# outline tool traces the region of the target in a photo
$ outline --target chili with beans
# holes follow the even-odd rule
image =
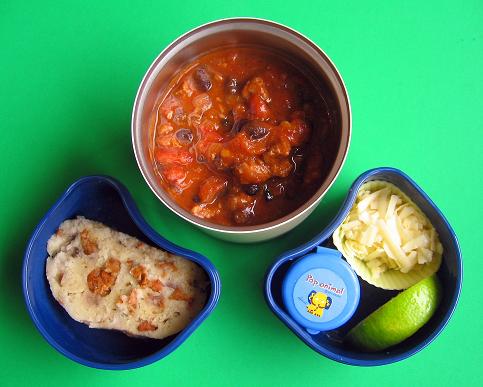
[[[201,57],[182,71],[172,83],[152,113],[153,150],[153,162],[163,187],[178,205],[196,216],[217,224],[233,226],[262,224],[279,218],[293,211],[309,199],[320,186],[324,177],[323,168],[324,159],[323,134],[327,129],[329,113],[321,93],[304,74],[281,57],[255,48],[230,48],[218,50]]]

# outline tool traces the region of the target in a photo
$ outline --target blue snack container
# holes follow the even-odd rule
[[[283,301],[290,315],[311,334],[317,334],[321,332],[335,329],[343,325],[352,317],[359,303],[360,293],[359,281],[356,274],[342,258],[341,253],[337,250],[326,248],[318,246],[315,253],[306,255],[295,262],[287,274],[282,286]]]
[[[264,288],[266,302],[274,314],[295,334],[307,345],[323,356],[341,363],[359,366],[375,366],[393,363],[410,357],[429,345],[445,328],[456,308],[461,290],[463,277],[463,265],[460,247],[456,235],[447,220],[438,208],[417,184],[408,176],[398,169],[383,167],[370,170],[360,175],[351,186],[347,196],[339,211],[330,224],[310,241],[282,254],[276,258],[266,274]],[[293,280],[288,279],[304,257],[315,254],[323,247],[333,248],[332,236],[336,228],[343,222],[353,205],[360,187],[365,183],[374,180],[381,180],[389,182],[397,186],[423,211],[437,231],[444,250],[442,263],[437,273],[443,289],[443,297],[441,303],[430,320],[412,336],[400,343],[383,351],[368,353],[352,347],[345,340],[345,336],[350,329],[367,316],[400,292],[380,289],[360,279],[360,294],[359,305],[351,318],[337,328],[329,328],[317,325],[315,329],[307,324],[307,319],[298,316],[299,312],[290,303],[290,292],[288,283],[293,283]],[[329,310],[324,310],[324,314]]]
[[[47,213],[35,229],[26,249],[23,265],[22,286],[27,309],[36,327],[49,344],[68,358],[86,366],[102,369],[117,370],[131,369],[144,366],[159,360],[168,355],[184,342],[214,309],[220,296],[221,284],[219,274],[211,262],[204,256],[176,245],[161,237],[154,229],[149,226],[139,212],[130,194],[122,184],[112,178],[104,176],[89,176],[80,179],[73,183]],[[72,319],[58,302],[53,297],[46,277],[47,241],[64,220],[74,218],[79,215],[103,223],[117,230],[133,236],[155,247],[160,248],[195,262],[205,271],[210,285],[205,306],[183,330],[176,334],[161,340],[130,337],[119,331],[91,328]]]

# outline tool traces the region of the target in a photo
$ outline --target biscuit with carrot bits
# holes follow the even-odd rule
[[[119,330],[131,336],[139,336],[157,339],[161,339],[179,332],[198,314],[205,304],[209,282],[203,269],[193,262],[159,249],[152,247],[133,237],[114,230],[102,224],[81,217],[64,221],[54,235],[49,239],[47,247],[49,256],[47,260],[46,273],[53,296],[74,320],[87,324],[90,328],[99,328]]]

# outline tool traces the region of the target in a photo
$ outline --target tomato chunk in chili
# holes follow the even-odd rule
[[[199,58],[185,68],[174,79],[153,110],[151,121],[153,162],[161,184],[177,204],[194,215],[217,224],[232,226],[245,226],[266,223],[292,212],[308,200],[320,186],[324,176],[324,134],[327,130],[329,112],[319,89],[299,70],[282,57],[256,48],[229,48],[215,51]]]

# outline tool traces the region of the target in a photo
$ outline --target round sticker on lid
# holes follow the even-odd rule
[[[343,260],[339,251],[318,246],[316,253],[307,255],[295,262],[285,278],[282,289],[284,302],[291,316],[300,324],[306,328],[309,333],[313,334],[334,329],[344,324],[354,313],[359,302],[360,292],[359,283],[356,275],[347,263]]]
[[[314,268],[304,273],[298,280],[295,285],[293,293],[293,300],[295,307],[299,313],[303,315],[309,320],[317,323],[330,321],[342,313],[347,303],[347,294],[345,282],[336,274],[331,270],[319,268]]]

